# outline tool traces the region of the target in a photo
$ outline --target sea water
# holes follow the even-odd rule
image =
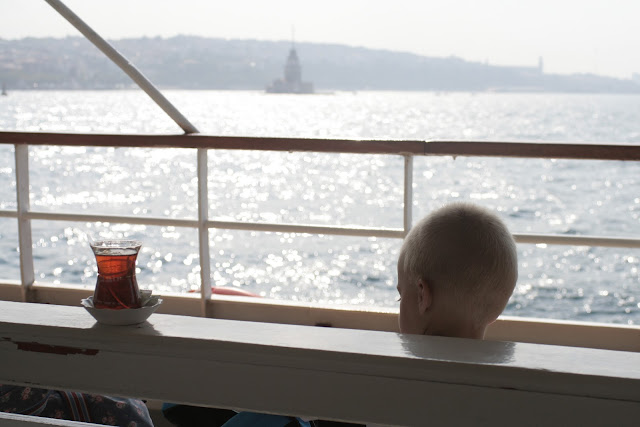
[[[342,92],[314,96],[275,95],[246,91],[166,91],[166,95],[202,133],[220,135],[374,139],[530,141],[640,143],[640,95],[452,93],[414,92]],[[640,238],[640,162],[449,157],[415,157],[413,221],[449,201],[471,201],[496,211],[514,233],[549,233]],[[216,220],[402,228],[403,158],[399,156],[258,152],[211,150],[209,154],[209,218]],[[233,286],[270,298],[334,305],[396,307],[396,262],[401,240],[212,229],[210,235],[212,283],[219,286]],[[30,148],[31,209],[35,211],[144,216],[197,219],[196,152],[188,149],[128,149],[42,146]],[[640,249],[519,244],[519,282],[504,314],[519,316],[635,324],[640,323]],[[188,292],[199,288],[199,261],[196,231],[189,228],[34,220],[32,224],[36,281],[94,287],[97,271],[88,238],[132,238],[143,241],[136,272],[140,288],[163,292]],[[181,133],[180,129],[140,91],[24,91],[0,98],[0,130],[120,133]],[[0,217],[0,279],[19,280],[17,220]],[[0,209],[16,209],[13,146],[0,146]]]

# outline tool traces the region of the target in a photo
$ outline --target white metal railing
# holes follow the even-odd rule
[[[22,297],[25,302],[29,301],[29,288],[35,283],[32,243],[31,220],[102,222],[197,228],[200,264],[202,315],[207,316],[207,302],[211,297],[210,256],[208,233],[209,229],[216,228],[270,232],[281,232],[354,236],[372,236],[384,238],[403,238],[411,227],[412,183],[413,159],[411,155],[404,155],[404,229],[327,226],[225,221],[208,220],[208,175],[207,148],[197,148],[198,214],[197,220],[148,217],[45,212],[32,212],[30,206],[28,144],[15,144],[15,162],[17,211],[0,210],[0,217],[17,218],[18,224],[20,263]]]
[[[15,146],[16,182],[16,188],[17,212],[19,244],[21,279],[23,300],[28,301],[28,287],[32,285],[35,279],[33,262],[32,241],[31,221],[27,216],[30,210],[30,199],[28,146]]]
[[[0,217],[16,217],[18,222],[22,300],[29,301],[29,288],[35,283],[32,248],[31,219],[77,221],[103,221],[150,225],[160,225],[198,228],[201,284],[202,315],[207,316],[207,301],[211,298],[209,234],[209,228],[223,228],[262,231],[403,238],[410,228],[412,221],[412,205],[413,155],[467,155],[520,157],[612,159],[621,160],[640,160],[640,146],[544,144],[510,144],[487,142],[435,142],[427,143],[420,141],[370,141],[365,146],[359,141],[304,140],[288,138],[272,138],[194,137],[165,135],[141,136],[64,135],[41,138],[28,134],[0,132],[0,143],[15,143],[17,211],[0,211]],[[212,148],[248,149],[292,151],[312,151],[393,154],[404,156],[403,229],[376,228],[358,228],[285,224],[211,221],[208,217],[208,178],[207,151]],[[197,152],[198,214],[197,220],[181,220],[165,218],[140,218],[129,216],[118,216],[31,212],[29,205],[29,191],[28,150],[29,144],[59,145],[78,145],[166,147],[170,146],[195,148]],[[161,93],[137,68],[71,10],[59,0],[44,0],[129,76],[187,134],[198,134],[198,130]],[[540,243],[626,247],[640,248],[640,238],[625,239],[591,236],[566,236],[535,234],[514,234],[516,241],[522,243]],[[320,148],[317,142],[328,143],[328,147]],[[123,138],[127,140],[124,145],[114,142]]]
[[[434,144],[436,155],[450,155],[438,148],[437,143],[422,143],[426,148],[405,152],[403,148],[393,151],[393,143],[378,150],[366,149],[358,151],[400,155],[404,157],[403,228],[383,228],[326,226],[295,224],[238,222],[212,220],[208,218],[208,175],[207,152],[228,139],[224,137],[204,137],[180,136],[175,144],[168,144],[176,147],[204,145],[197,148],[198,219],[185,219],[46,212],[34,212],[29,207],[29,145],[71,145],[82,145],[83,137],[86,145],[133,146],[155,147],[155,138],[160,139],[167,136],[146,136],[145,143],[131,143],[137,136],[110,136],[108,144],[96,144],[92,139],[100,135],[37,134],[9,132],[0,132],[0,143],[13,143],[15,148],[15,165],[17,210],[0,210],[0,217],[17,218],[18,224],[22,299],[29,302],[29,290],[35,279],[32,249],[31,220],[42,220],[102,222],[196,228],[198,232],[201,278],[202,315],[207,316],[207,302],[211,297],[209,229],[216,228],[270,232],[281,232],[354,236],[372,236],[384,238],[403,238],[411,227],[412,220],[413,178],[413,156],[426,155],[428,144]],[[517,234],[513,235],[518,243],[544,243],[551,244],[640,248],[640,238],[619,238],[595,236],[570,236],[547,234]],[[305,140],[306,146],[301,148],[296,144],[300,140],[249,138],[250,143],[246,145],[246,139],[239,140],[235,149],[274,150],[273,146],[265,143],[255,144],[256,140],[275,142],[281,151],[308,151],[357,152],[350,146],[340,145],[345,141],[325,140]],[[527,152],[530,148],[526,144],[502,143],[502,151],[496,150],[495,143],[479,143],[469,146],[467,142],[450,142],[450,151],[456,151],[457,155],[483,155],[476,149],[484,144],[489,147],[486,155],[495,156],[501,155],[544,158],[558,155],[557,148],[573,149],[572,144],[551,144],[550,153],[535,155]],[[629,154],[631,161],[640,159],[640,146],[630,146],[634,151]],[[604,155],[586,153],[583,158],[611,158]],[[166,142],[156,144],[167,148]],[[581,157],[570,153],[570,158]],[[187,137],[188,144],[181,143]],[[197,138],[194,144],[190,138]]]

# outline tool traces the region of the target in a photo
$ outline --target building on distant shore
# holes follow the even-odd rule
[[[284,69],[284,79],[276,79],[266,89],[266,93],[284,93],[307,94],[314,93],[313,83],[302,81],[302,75],[300,62],[294,46],[292,44]]]
[[[544,57],[540,56],[538,62],[538,71],[540,74],[544,74],[544,65],[543,58]]]

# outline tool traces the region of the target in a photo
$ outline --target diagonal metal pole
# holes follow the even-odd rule
[[[118,66],[146,93],[151,97],[162,110],[166,113],[188,134],[199,133],[196,127],[173,106],[147,78],[120,53],[59,0],[44,0],[77,29],[91,42]],[[197,148],[198,177],[198,195],[199,207],[198,218],[201,287],[202,311],[203,316],[208,316],[208,302],[211,297],[210,261],[208,235],[208,198],[207,179],[208,173],[206,148]]]
[[[166,113],[188,134],[195,133],[199,133],[196,127],[176,109],[144,75],[120,53],[65,5],[60,0],[44,0],[85,36],[90,41],[118,66],[146,93],[151,97],[162,110]]]

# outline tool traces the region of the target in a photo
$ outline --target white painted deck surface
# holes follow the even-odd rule
[[[640,418],[640,353],[508,342],[403,335],[395,333],[261,323],[154,314],[146,323],[137,326],[119,327],[98,325],[83,308],[0,301],[0,382],[4,382],[228,408],[358,422],[399,425],[638,425]]]

